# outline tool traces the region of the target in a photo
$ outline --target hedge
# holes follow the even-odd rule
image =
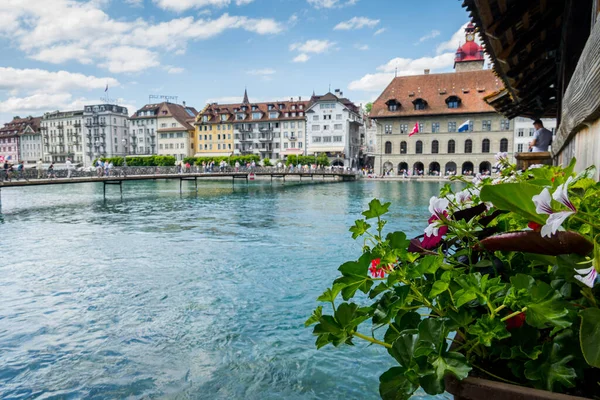
[[[285,162],[288,166],[291,164],[295,165],[299,164],[304,165],[313,165],[313,164],[325,166],[329,166],[330,164],[328,157],[326,155],[322,154],[315,159],[315,156],[303,156],[289,155]]]
[[[127,166],[175,166],[176,162],[176,158],[172,156],[167,156],[153,155],[151,156],[127,156],[126,158]],[[123,166],[124,162],[123,157],[103,157],[99,159],[104,162],[112,162],[114,166]],[[97,159],[93,163],[94,166],[98,159]]]
[[[207,164],[214,161],[215,165],[219,165],[220,161],[226,161],[230,165],[235,165],[236,161],[240,163],[240,165],[244,165],[253,161],[257,164],[260,160],[260,156],[256,155],[246,155],[244,156],[234,156],[226,157],[228,156],[214,157],[188,157],[183,159],[184,163],[188,163],[197,165],[201,166],[203,162]]]

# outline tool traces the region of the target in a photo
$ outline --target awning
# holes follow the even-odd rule
[[[346,150],[343,146],[335,147],[315,147],[313,145],[310,151],[312,154],[317,153],[342,153]]]

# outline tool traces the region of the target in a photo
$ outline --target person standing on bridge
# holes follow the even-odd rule
[[[43,168],[43,162],[41,158],[37,161],[36,165],[37,171],[37,179],[41,179],[42,178]]]
[[[72,167],[72,163],[70,159],[71,158],[67,158],[65,165],[66,165],[67,173],[67,178],[70,179],[71,177]]]
[[[55,174],[54,169],[54,165],[52,162],[48,168],[47,175],[47,177],[51,179],[56,177]]]
[[[239,169],[240,165],[239,161],[236,161],[235,166],[235,172],[239,172]]]
[[[3,170],[4,174],[3,176],[3,180],[8,180],[8,175],[9,165],[8,161],[5,160],[3,166]]]

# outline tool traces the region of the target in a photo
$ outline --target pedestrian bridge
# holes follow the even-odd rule
[[[104,197],[106,197],[106,185],[118,185],[122,195],[123,183],[129,181],[160,180],[180,180],[180,191],[183,191],[183,181],[193,181],[197,190],[199,180],[231,180],[234,185],[236,181],[244,181],[248,183],[253,180],[276,180],[313,181],[318,180],[322,181],[327,180],[340,182],[357,180],[358,174],[354,172],[339,170],[294,170],[270,168],[239,169],[229,168],[223,170],[202,172],[196,171],[187,171],[178,172],[176,168],[170,167],[118,167],[113,169],[106,175],[104,170],[100,176],[94,171],[71,171],[71,177],[67,176],[67,170],[58,170],[50,177],[45,170],[39,178],[36,170],[26,170],[20,176],[18,172],[13,173],[9,181],[4,180],[0,182],[0,191],[7,188],[52,185],[76,184],[81,183],[103,183],[104,189]]]

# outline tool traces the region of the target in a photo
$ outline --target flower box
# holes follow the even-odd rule
[[[531,165],[552,165],[552,156],[550,152],[523,152],[519,153],[515,153],[515,157],[517,164],[517,170],[524,170],[528,169]]]

